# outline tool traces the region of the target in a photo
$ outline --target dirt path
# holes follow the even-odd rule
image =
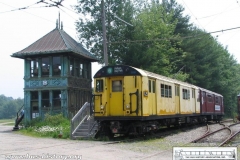
[[[12,131],[12,126],[6,126],[0,125],[0,145],[1,143],[0,152],[0,159],[36,159],[72,159],[95,160],[133,160],[137,159],[165,160],[172,159],[171,151],[165,152],[158,151],[150,152],[146,152],[141,149],[137,150],[135,149],[131,149],[131,144],[105,144],[108,142],[86,141],[68,140],[45,138],[39,138],[24,136],[16,133]],[[10,157],[12,156],[22,156],[20,157]],[[143,149],[147,147],[148,146],[143,146]]]

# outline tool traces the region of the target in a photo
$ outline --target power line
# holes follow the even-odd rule
[[[42,19],[52,23],[56,23],[56,22],[42,17],[40,16],[26,11],[27,9],[38,8],[44,8],[42,7],[48,8],[49,6],[50,5],[46,6],[33,7],[29,7],[29,6],[33,6],[33,5],[41,3],[43,0],[41,0],[31,5],[25,6],[27,7],[21,7],[19,8],[12,6],[8,4],[6,4],[2,2],[0,2],[1,3],[5,5],[16,9],[8,10],[10,11],[0,12],[0,14],[3,13],[11,12],[16,11],[22,11],[29,14]],[[69,15],[63,10],[59,7],[59,9],[60,9],[67,15],[71,17],[70,15]],[[66,26],[63,27],[68,28],[74,30],[76,29]],[[61,6],[65,8],[67,8],[62,5]],[[75,21],[77,19],[75,19],[72,17]],[[50,6],[54,7],[53,5]]]
[[[233,11],[234,9],[238,9],[240,7],[236,7],[236,8],[231,9],[217,13],[211,15],[198,18],[197,17],[198,20],[208,18],[215,16],[217,16],[225,12]]]
[[[112,44],[127,43],[137,43],[141,42],[139,43],[146,42],[157,41],[172,40],[185,39],[192,38],[196,38],[201,36],[205,36],[201,34],[196,34],[198,35],[187,36],[183,37],[171,38],[166,38],[156,39],[140,40],[131,40],[121,41],[111,42],[107,42],[108,44]],[[240,27],[234,27],[236,28],[231,28],[215,31],[205,33],[207,34],[211,34],[215,33],[224,32],[237,29],[240,29]]]
[[[184,3],[184,4],[188,9],[192,15],[197,21],[202,28],[203,30],[204,28],[201,24],[193,13],[184,1],[184,0],[181,1]]]
[[[31,5],[30,5],[23,7],[17,8],[14,7],[6,4],[2,2],[0,2],[1,3],[7,6],[9,6],[13,8],[14,8],[16,9],[14,9],[7,11],[0,12],[0,14],[3,13],[12,12],[16,11],[29,9],[36,8],[51,7],[55,7],[60,8],[58,7],[63,5],[61,4],[63,1],[64,0],[57,1],[59,2],[50,0],[48,0],[52,3],[46,2],[45,0],[41,0],[37,2]],[[34,7],[30,7],[38,4],[39,4],[41,3],[48,4],[44,6]]]

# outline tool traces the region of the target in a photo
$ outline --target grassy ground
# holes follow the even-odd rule
[[[5,124],[3,125],[10,124],[14,124],[15,120],[16,119],[0,119],[0,124]]]
[[[19,130],[19,133],[30,136],[39,137],[43,137],[62,138],[66,139],[70,138],[70,120],[66,118],[63,117],[62,114],[51,116],[53,115],[46,114],[44,120],[40,119],[35,119],[30,122],[23,128]]]

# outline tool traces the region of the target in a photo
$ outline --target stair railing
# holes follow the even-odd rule
[[[18,110],[16,119],[15,120],[15,124],[13,130],[17,130],[20,128],[18,126],[22,119],[24,114],[23,109],[24,111],[24,105],[22,105],[22,107]]]
[[[94,131],[93,129],[94,129],[97,124],[98,126],[98,122],[96,121],[94,121],[94,117],[90,116],[92,117],[90,117],[91,119],[88,125],[89,125],[88,128],[89,132],[88,133],[88,137],[94,137],[96,133],[95,129]]]
[[[71,137],[73,140],[73,136],[74,134],[84,121],[90,118],[90,104],[87,102],[86,102],[77,113],[72,119],[71,122]]]

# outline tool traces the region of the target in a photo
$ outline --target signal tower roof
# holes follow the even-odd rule
[[[54,54],[65,53],[73,55],[86,59],[90,60],[91,62],[95,62],[99,60],[91,53],[84,48],[81,44],[77,42],[71,37],[62,29],[62,24],[61,26],[61,30],[57,21],[56,28],[51,31],[47,34],[32,44],[24,49],[11,55],[13,57],[20,58],[24,59],[28,57],[33,57],[37,55],[43,55]]]

